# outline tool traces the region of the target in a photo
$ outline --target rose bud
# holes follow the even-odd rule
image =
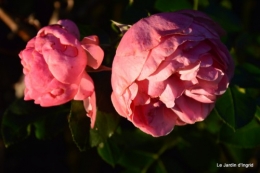
[[[60,105],[72,100],[83,100],[85,108],[88,113],[87,115],[91,117],[91,125],[94,125],[96,113],[96,105],[94,87],[92,79],[85,71],[86,66],[89,66],[95,69],[99,67],[103,59],[104,54],[102,49],[98,46],[99,42],[97,36],[93,36],[85,37],[80,43],[79,38],[79,31],[76,25],[71,20],[60,20],[57,24],[44,27],[38,32],[36,36],[27,43],[26,48],[19,53],[23,67],[23,72],[25,75],[25,84],[26,86],[24,94],[24,100],[34,100],[35,103],[45,107]]]
[[[227,49],[221,42],[220,37],[224,32],[220,27],[207,16],[201,12],[189,10],[184,10],[180,11],[156,14],[146,18],[142,19],[133,25],[124,35],[118,46],[112,67],[112,84],[113,92],[111,98],[116,111],[122,116],[126,118],[144,132],[156,137],[166,135],[172,131],[175,125],[193,124],[196,122],[204,120],[213,108],[217,98],[225,92],[228,86],[234,70],[234,64],[230,55]]]

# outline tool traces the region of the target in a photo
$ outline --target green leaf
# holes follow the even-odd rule
[[[257,109],[255,113],[256,118],[260,121],[260,107],[258,106],[257,105]]]
[[[234,132],[230,128],[225,125],[221,128],[219,139],[219,141],[230,145],[242,148],[253,148],[260,145],[260,137],[259,139],[260,133],[260,122],[258,118],[254,118],[251,122],[242,128],[239,129]]]
[[[181,133],[181,139],[179,143],[178,141],[177,147],[170,150],[166,151],[162,158],[164,158],[163,160],[167,169],[171,170],[170,163],[165,160],[172,159],[172,165],[176,166],[176,168],[180,172],[211,172],[211,165],[215,162],[219,155],[219,145],[218,147],[215,140],[215,136],[205,130],[198,129],[194,126],[188,127],[190,126],[183,126],[184,129]]]
[[[97,73],[91,73],[91,76],[95,84],[96,94],[97,101],[96,101],[98,109],[94,128],[90,130],[90,143],[92,147],[97,145],[102,142],[105,142],[107,138],[112,136],[118,125],[118,124],[120,117],[115,111],[111,101],[111,95],[112,89],[110,84],[111,82],[111,73],[109,72],[101,72]]]
[[[223,95],[217,100],[216,105],[213,111],[214,111],[215,114],[219,115],[224,122],[230,127],[234,130],[238,129],[244,126],[250,122],[253,118],[256,110],[256,102],[250,97],[244,93],[239,88],[235,86],[230,86],[227,90],[224,95]]]
[[[96,126],[92,129],[90,129],[90,137],[91,141],[90,142],[92,147],[96,146],[101,143],[106,141],[107,138],[112,136],[117,127],[119,118],[119,116],[114,114],[109,114],[101,111],[97,111],[97,115],[95,125]]]
[[[6,148],[13,144],[17,142],[21,141],[29,136],[30,132],[30,123],[36,120],[38,118],[37,117],[31,114],[29,114],[29,110],[31,106],[30,104],[34,104],[31,102],[28,104],[22,100],[18,100],[9,106],[9,107],[5,112],[3,116],[1,130],[2,130],[2,134]]]
[[[49,113],[43,116],[38,120],[33,123],[33,125],[35,128],[35,136],[39,139],[43,139],[41,140],[48,139],[49,139],[55,136],[63,130],[67,124],[67,116],[69,115],[69,111],[68,106],[70,105],[68,102],[68,104],[60,106],[55,109],[51,109],[53,110]]]
[[[192,4],[187,0],[180,0],[182,1],[176,0],[157,0],[155,3],[155,8],[160,11],[167,12],[171,11],[175,11],[183,9],[192,9]]]
[[[152,153],[146,151],[134,150],[126,150],[123,154],[119,161],[119,164],[129,169],[134,172],[140,172],[138,173],[145,171],[143,170],[147,170],[154,161],[156,159],[156,155]]]
[[[248,63],[243,63],[245,64],[239,65],[236,68],[235,74],[232,80],[232,82],[240,86],[241,87],[248,87],[259,88],[260,86],[260,68],[252,64]]]
[[[234,147],[233,145],[229,145],[225,144],[226,145],[221,144],[223,145],[218,145],[221,146],[221,155],[225,155],[224,156],[229,158],[230,162],[232,159],[232,163],[250,163],[253,155],[255,154],[256,148],[248,148]]]
[[[54,136],[61,131],[65,124],[63,123],[67,116],[69,112],[67,108],[68,104],[64,105],[45,108],[34,104],[33,101],[24,101],[23,99],[19,99],[9,106],[9,107],[5,112],[3,116],[2,124],[1,128],[4,141],[6,147],[21,141],[26,138],[31,134],[32,130],[31,126],[35,126],[35,134],[38,139],[49,139]]]
[[[165,165],[164,161],[162,161],[163,154],[168,153],[169,150],[177,146],[178,143],[182,141],[180,140],[182,139],[171,136],[167,136],[159,138],[153,138],[149,136],[149,138],[143,137],[146,138],[142,140],[138,139],[140,140],[133,139],[134,138],[130,135],[126,135],[130,133],[125,133],[121,135],[126,136],[131,139],[129,139],[123,142],[129,141],[134,140],[134,145],[130,143],[132,142],[123,143],[125,147],[119,160],[118,163],[119,164],[124,167],[128,169],[129,172],[137,172],[141,173],[152,172],[166,172],[167,169]],[[139,137],[144,136],[140,134],[135,132],[135,137]],[[148,136],[147,133],[146,136]]]
[[[120,157],[121,153],[116,143],[111,140],[107,140],[106,142],[102,143],[101,142],[98,148],[98,152],[101,157],[108,163],[113,166],[115,166],[115,165]]]
[[[128,31],[131,27],[131,25],[125,24],[124,24],[111,20],[112,24],[112,27],[115,28],[115,25],[118,29],[119,29],[122,34],[123,34]],[[115,30],[117,29],[113,29]]]
[[[69,125],[72,135],[72,137],[75,143],[79,149],[80,151],[84,151],[88,148],[90,147],[89,140],[90,136],[89,132],[90,128],[90,117],[89,119],[86,115],[86,112],[84,108],[83,103],[82,101],[72,101],[71,106],[71,111],[69,117]]]

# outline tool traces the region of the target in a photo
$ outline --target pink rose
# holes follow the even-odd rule
[[[112,84],[113,92],[111,97],[114,106],[118,113],[129,120],[137,127],[143,131],[154,136],[161,136],[170,133],[175,125],[179,125],[192,124],[196,122],[204,120],[213,108],[217,98],[225,92],[228,86],[234,70],[234,65],[231,57],[227,49],[221,42],[219,37],[224,32],[219,26],[203,13],[196,11],[186,10],[175,12],[158,14],[142,19],[132,26],[124,35],[117,49],[112,68]]]
[[[24,100],[34,100],[36,104],[39,104],[44,107],[59,105],[67,102],[71,100],[84,100],[84,105],[88,113],[88,116],[92,117],[92,126],[94,126],[96,110],[95,95],[93,82],[89,75],[84,71],[87,65],[95,69],[99,67],[103,59],[104,54],[101,48],[98,46],[99,42],[97,36],[93,36],[85,37],[80,43],[79,38],[80,34],[76,25],[71,20],[61,20],[55,25],[47,26],[41,29],[34,38],[28,42],[25,49],[21,51],[19,55],[23,66],[23,72],[25,75],[25,86],[26,84]]]

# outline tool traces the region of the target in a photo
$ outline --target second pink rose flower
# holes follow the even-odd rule
[[[99,46],[99,41],[97,36],[92,36],[84,37],[80,43],[79,38],[79,31],[76,25],[71,20],[60,20],[57,24],[44,27],[38,32],[36,36],[28,42],[25,49],[21,51],[19,55],[23,66],[23,71],[25,75],[25,83],[26,87],[24,100],[34,100],[35,103],[45,107],[59,105],[67,102],[71,100],[83,100],[87,113],[87,115],[91,117],[91,125],[93,128],[96,115],[96,102],[94,86],[92,79],[85,70],[87,65],[95,69],[96,69],[100,66],[104,56],[103,50]]]
[[[219,26],[203,13],[196,11],[186,10],[176,12],[156,14],[146,18],[142,19],[133,25],[124,35],[117,49],[112,68],[112,101],[115,108],[120,115],[126,118],[143,131],[154,136],[161,136],[166,135],[173,130],[174,125],[179,125],[192,124],[196,122],[204,120],[213,108],[217,98],[225,92],[228,86],[234,70],[234,64],[230,55],[226,47],[221,43],[220,36],[224,32]]]

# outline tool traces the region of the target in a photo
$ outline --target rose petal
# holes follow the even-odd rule
[[[99,40],[97,36],[96,35],[92,35],[90,36],[84,37],[81,42],[82,45],[89,44],[99,45]]]
[[[208,92],[202,88],[196,87],[195,86],[190,88],[186,90],[185,91],[185,95],[191,98],[193,98],[193,99],[203,103],[214,103],[216,101],[216,97],[215,95]]]
[[[111,71],[112,69],[113,68],[109,67],[101,65],[101,67],[100,65],[98,69],[94,69],[88,66],[87,65],[86,71],[89,72],[98,72],[107,71]]]
[[[53,79],[46,87],[46,89],[44,93],[42,93],[40,97],[34,98],[36,103],[41,105],[42,107],[46,107],[64,104],[65,103],[73,99],[73,98],[77,91],[77,85],[73,84],[72,85],[68,84],[67,85],[62,83],[61,83],[55,79]]]
[[[127,117],[128,113],[127,108],[126,110],[126,105],[123,103],[125,102],[123,97],[119,95],[115,95],[117,94],[114,92],[112,92],[111,97],[112,102],[114,107],[118,113],[119,114],[124,117]]]
[[[49,72],[48,67],[41,54],[36,51],[33,51],[31,57],[32,58],[29,62],[30,68],[30,72],[28,75],[28,79],[30,80],[31,86],[35,89],[39,91],[43,91],[45,90],[47,85],[53,80],[53,75]]]
[[[31,96],[31,94],[29,89],[27,88],[25,88],[24,93],[24,100],[31,100],[34,98],[31,98],[30,94]]]
[[[153,51],[152,50],[149,54],[147,59],[141,71],[139,76],[138,76],[137,80],[144,80],[146,78],[156,70],[159,65],[165,58],[165,57]]]
[[[35,40],[36,38],[35,37],[31,39],[27,42],[26,48],[34,48],[35,44]]]
[[[30,78],[27,74],[24,79],[26,88],[25,89],[24,93],[25,97],[24,95],[24,100],[34,100],[32,99],[37,98],[41,96],[42,92],[42,91],[40,92],[34,89],[33,84],[32,86]]]
[[[130,95],[129,99],[133,100],[135,97],[138,91],[138,87],[137,83],[134,83],[129,86],[128,90],[130,94],[129,97]]]
[[[210,32],[207,30],[208,29],[204,27],[203,24],[197,23],[199,22],[194,21],[191,25],[190,27],[192,28],[192,32],[189,34],[199,36],[203,36],[204,38],[217,39],[219,38],[219,35],[215,32]]]
[[[229,80],[227,76],[228,75],[224,75],[221,79],[219,83],[218,82],[218,87],[214,93],[214,94],[219,95],[220,95],[224,94],[227,89],[229,85]]]
[[[85,72],[83,72],[82,76],[79,78],[81,79],[78,87],[78,91],[74,97],[74,100],[83,100],[91,96],[94,91],[94,88],[93,81],[89,75]]]
[[[145,63],[146,57],[148,55],[148,51],[147,53],[144,53],[140,56],[127,56],[121,57],[115,56],[112,67],[112,73],[111,82],[113,89],[113,91],[119,95],[123,95],[122,94],[131,83],[137,78],[140,73],[144,63]],[[122,69],[122,64],[125,66]],[[128,64],[126,65],[123,64]]]
[[[228,76],[229,80],[233,77],[234,71],[235,65],[234,67],[234,62],[230,54],[229,53],[228,49],[222,44],[220,40],[215,40],[211,39],[210,41],[212,42],[215,48],[214,50],[217,54],[219,58],[217,58],[217,57],[213,60],[216,61],[223,66],[221,67],[223,68],[219,68],[226,72],[227,76]]]
[[[190,81],[195,78],[196,78],[197,74],[198,70],[199,72],[200,63],[197,63],[193,64],[187,67],[184,67],[186,68],[179,71],[181,81],[182,80]]]
[[[183,95],[184,96],[182,96],[175,100],[176,106],[172,109],[180,119],[181,120],[186,123],[191,124],[195,123],[196,122],[204,120],[213,108],[214,106],[214,104],[207,104],[198,102],[195,100],[191,98],[187,97]]]
[[[145,92],[143,92],[139,90],[136,96],[133,101],[134,106],[149,104],[150,102],[150,96]]]
[[[197,77],[204,80],[209,81],[213,81],[218,79],[221,74],[223,75],[223,74],[220,70],[216,69],[213,67],[207,67],[203,68],[200,68],[197,74]]]
[[[140,53],[148,51],[152,48],[158,45],[160,41],[161,35],[158,34],[148,23],[144,22],[138,22],[132,26],[124,35],[125,36],[121,39],[120,43],[117,48],[116,55],[117,56],[119,57],[124,56],[122,57],[129,56],[140,55]]]
[[[85,111],[86,109],[87,114],[86,114],[91,120],[91,128],[94,128],[95,124],[97,111],[96,108],[96,99],[95,92],[93,92],[91,96],[83,100]]]
[[[60,28],[59,25],[50,25],[52,26],[47,26],[43,28],[38,32],[35,43],[35,49],[40,52],[44,55],[45,60],[49,67],[49,69],[54,76],[56,78],[60,81],[64,83],[73,83],[75,77],[78,77],[84,70],[87,63],[86,53],[85,52],[77,38],[64,29]],[[57,38],[59,38],[60,45],[63,45],[59,48],[56,48],[53,44],[57,43]],[[66,47],[65,51],[62,50]],[[73,55],[74,57],[70,57]]]
[[[87,55],[88,63],[87,65],[95,69],[97,69],[101,64],[103,60],[104,54],[103,50],[97,45],[93,44],[85,44],[81,46],[87,51]]]
[[[55,38],[59,38],[61,44],[66,45],[76,46],[80,46],[78,39],[72,34],[70,34],[67,30],[63,29],[58,25],[48,25],[50,26],[46,26],[40,30],[39,31],[36,38],[41,37],[41,38],[44,37],[49,34],[54,35]],[[38,43],[38,41],[35,41],[35,43]]]
[[[182,39],[178,40],[178,37],[174,37],[170,36],[172,37],[165,37],[161,39],[161,43],[158,46],[154,47],[148,56],[148,57],[140,74],[137,79],[138,80],[142,80],[146,78],[151,74],[156,71],[156,70],[161,63],[176,50],[180,43],[181,45],[183,41]]]
[[[163,81],[165,80],[174,73],[181,67],[183,67],[183,64],[175,60],[176,57],[179,56],[181,51],[178,48],[171,56],[167,57],[167,59],[160,64],[160,65],[154,73],[150,75],[147,79],[150,81],[154,82],[159,81]]]
[[[204,42],[201,42],[197,44],[193,47],[188,48],[190,49],[185,48],[182,54],[181,52],[181,56],[178,57],[178,60],[182,61],[183,58],[184,60],[184,58],[188,60],[188,63],[183,64],[186,66],[187,66],[198,61],[198,60],[201,55],[206,53],[210,51],[211,49],[211,48],[207,43],[203,41]]]
[[[201,61],[200,67],[208,67],[212,65],[213,64],[213,60],[214,56],[211,55],[213,54],[207,53],[203,54],[199,57],[200,63]]]
[[[198,82],[197,87],[198,85],[201,89],[202,88],[207,92],[211,94],[214,94],[218,87],[218,82],[214,81],[209,81],[198,79]]]
[[[160,37],[166,36],[170,34],[184,34],[183,31],[191,25],[192,19],[181,14],[176,13],[176,15],[172,15],[172,13],[158,13],[160,14],[153,15],[147,18],[142,19],[136,23],[126,32],[119,45],[117,49],[117,56],[134,55],[136,51],[140,52],[147,51],[157,46],[160,41]]]
[[[177,117],[176,124],[174,125],[182,126],[188,124],[184,122],[178,118]]]
[[[23,72],[25,75],[29,73],[31,71],[31,67],[30,62],[33,58],[33,56],[32,55],[34,50],[32,49],[34,48],[26,48],[26,49],[22,51],[19,54],[20,59],[21,57],[21,63],[23,66]]]
[[[116,110],[122,110],[119,112],[123,113],[122,116],[127,117],[131,115],[132,113],[131,106],[130,108],[132,101],[136,96],[138,92],[138,88],[137,84],[134,83],[131,87],[127,88],[123,94],[122,95],[118,95],[118,94],[113,92],[111,97],[112,99],[113,104]],[[121,106],[122,108],[119,107]],[[126,109],[121,109],[124,108]]]
[[[158,33],[162,36],[165,36],[175,34],[181,34],[185,35],[189,34],[189,27],[193,21],[193,19],[179,13],[175,13],[173,16],[171,12],[167,12],[169,13],[159,13],[151,16],[147,18],[145,18],[141,20],[140,24],[145,23],[147,23],[148,26],[150,26]],[[144,33],[139,33],[142,34],[146,34],[147,32],[146,27],[143,28]]]
[[[161,106],[159,102],[154,102],[147,105],[140,106],[136,106],[135,109],[132,121],[135,126],[139,128],[146,133],[150,134],[155,137],[162,136],[166,135],[172,131],[175,124],[175,122],[177,118],[175,114],[169,109],[162,105]]]
[[[199,24],[206,28],[207,28],[207,30],[211,32],[213,34],[217,36],[221,36],[225,34],[225,32],[219,25],[206,15],[203,13],[199,11],[187,10],[182,10],[178,12],[184,14],[188,16],[192,16],[194,20],[194,22]]]
[[[66,30],[72,34],[78,39],[80,39],[80,34],[78,28],[75,23],[67,19],[63,20],[60,20],[56,23],[60,25]]]
[[[165,89],[159,97],[161,101],[165,104],[167,108],[171,108],[174,107],[175,103],[175,99],[179,97],[184,91],[188,85],[188,83],[180,80],[176,75],[173,75],[165,81],[166,85]]]
[[[74,83],[77,78],[84,70],[86,66],[87,62],[87,58],[85,53],[82,53],[83,49],[81,48],[79,49],[78,50],[78,56],[74,57],[72,57],[68,56],[57,50],[49,49],[43,49],[42,52],[45,60],[48,65],[48,67],[50,71],[56,79],[64,83]]]

